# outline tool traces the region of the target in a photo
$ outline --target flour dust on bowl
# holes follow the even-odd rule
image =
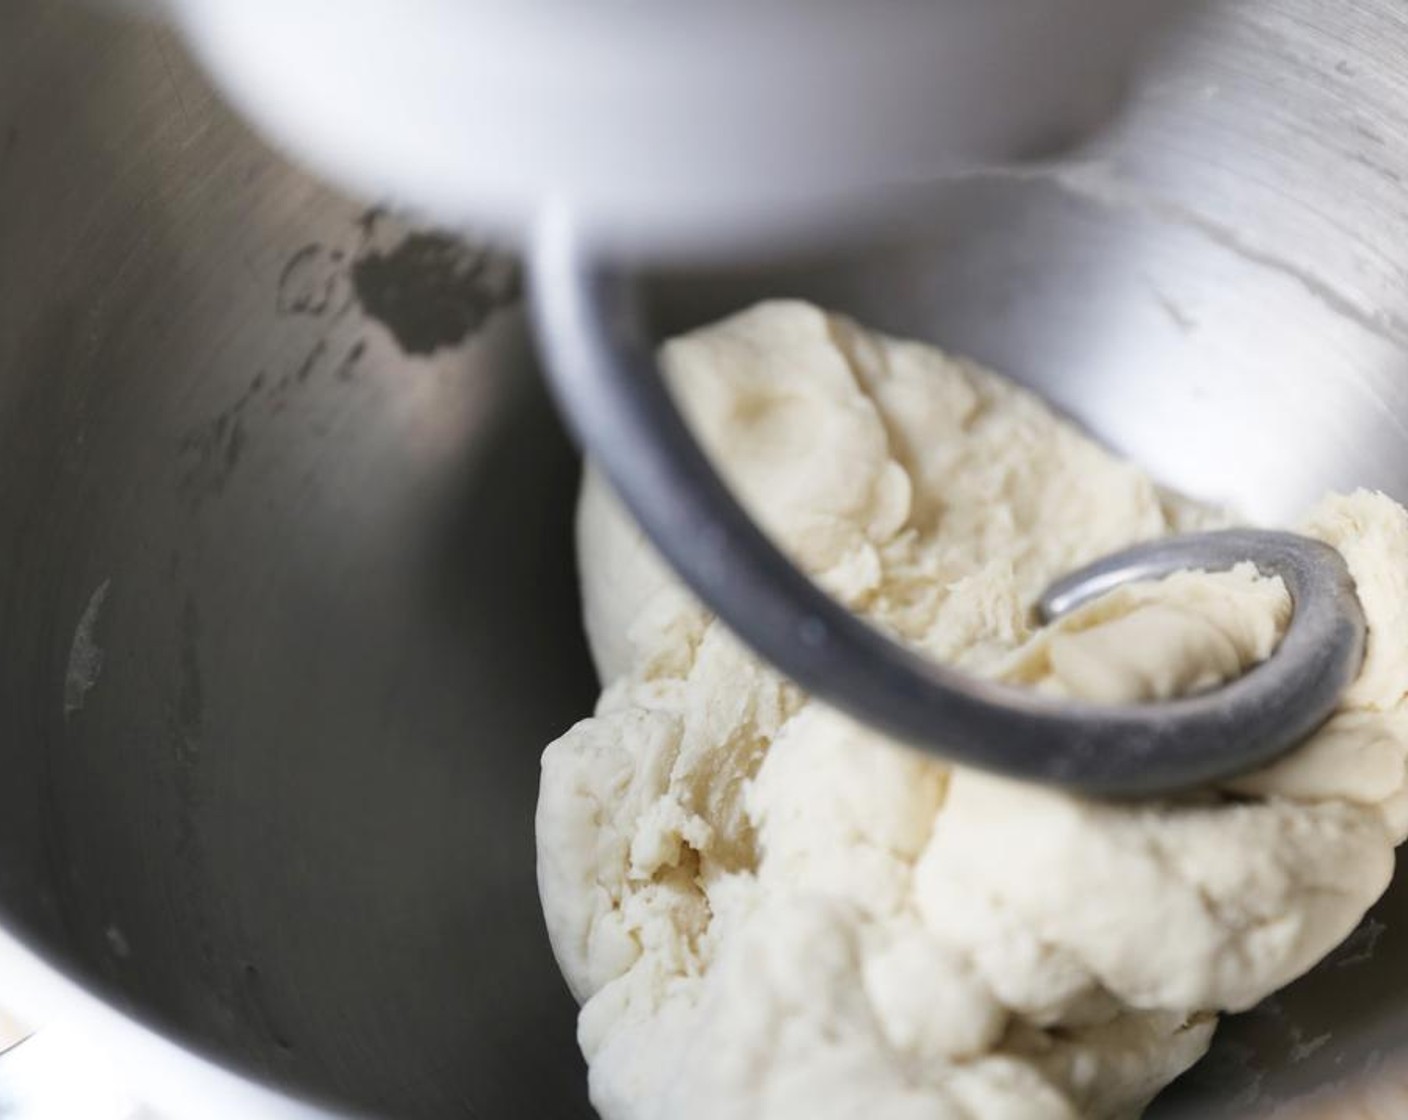
[[[455,248],[444,276],[476,311],[407,324],[384,282],[427,283],[425,242],[392,220],[330,194],[247,134],[164,31],[75,5],[18,0],[0,10],[0,751],[0,909],[5,928],[38,955],[0,986],[39,996],[87,991],[114,1011],[84,1016],[144,1089],[196,1088],[197,1116],[240,1115],[235,1087],[272,1086],[265,1115],[590,1117],[575,1011],[547,942],[534,879],[533,821],[541,747],[590,710],[597,684],[579,622],[571,524],[580,468],[542,393],[506,262],[473,248]],[[1169,487],[1271,524],[1290,524],[1327,490],[1369,486],[1408,499],[1407,205],[1401,192],[1408,108],[1394,62],[1408,41],[1388,3],[1334,11],[1289,1],[1229,6],[1193,26],[1103,149],[1067,171],[956,184],[903,244],[795,270],[659,276],[649,286],[653,326],[663,338],[772,297],[804,298],[892,334],[933,342],[1014,377]],[[1152,1106],[1158,1117],[1246,1116],[1393,1071],[1408,1018],[1408,893],[1396,883],[1339,952],[1275,999],[1221,1025],[1208,1059]]]

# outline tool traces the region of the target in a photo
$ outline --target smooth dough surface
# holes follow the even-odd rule
[[[1244,1009],[1304,972],[1348,934],[1390,881],[1394,847],[1408,835],[1408,512],[1380,493],[1327,496],[1298,527],[1343,552],[1371,626],[1364,670],[1336,716],[1301,748],[1269,768],[1196,796],[1154,803],[1102,804],[950,766],[887,742],[807,697],[747,652],[672,578],[596,476],[588,473],[578,513],[586,627],[604,687],[596,712],[546,749],[537,820],[540,892],[555,953],[582,1008],[579,1029],[594,1105],[608,1120],[950,1120],[1132,1117],[1207,1049],[1219,1011]],[[968,671],[1065,696],[1109,702],[1156,700],[1216,685],[1271,653],[1290,615],[1285,588],[1247,567],[1122,588],[1042,631],[1033,627],[1029,604],[1050,579],[1131,542],[1228,520],[1161,492],[1138,468],[1107,453],[1014,384],[926,345],[883,337],[802,303],[763,304],[663,347],[665,374],[700,437],[754,516],[823,587],[918,649]]]

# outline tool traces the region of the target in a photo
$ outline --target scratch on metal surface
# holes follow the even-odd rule
[[[1288,1061],[1292,1064],[1298,1064],[1306,1060],[1325,1045],[1332,1039],[1332,1035],[1327,1032],[1305,1041],[1298,1041],[1293,1045],[1288,1054]]]
[[[1000,172],[1001,177],[1046,181],[1074,196],[1106,207],[1144,216],[1193,231],[1249,264],[1271,271],[1294,283],[1330,311],[1350,321],[1386,343],[1398,348],[1408,336],[1408,326],[1381,308],[1366,309],[1336,288],[1280,254],[1248,241],[1241,233],[1180,203],[1116,178],[1102,162],[1092,162],[1068,166],[1031,168]]]
[[[105,930],[105,939],[112,953],[117,957],[124,960],[130,958],[132,953],[130,944],[126,936],[116,924],[109,924]]]
[[[163,32],[158,31],[154,33],[155,47],[167,79],[184,122],[194,130],[196,126],[196,122],[187,105],[168,52]]]
[[[1384,395],[1366,377],[1360,377],[1355,380],[1356,387],[1371,400],[1377,410],[1391,425],[1401,437],[1408,439],[1408,424],[1401,416],[1399,410],[1392,405]]]
[[[1343,941],[1332,959],[1336,968],[1352,967],[1372,961],[1380,941],[1389,926],[1370,915],[1352,934]]]
[[[1181,332],[1186,334],[1196,329],[1197,325],[1197,319],[1184,309],[1182,305],[1169,296],[1157,287],[1153,287],[1152,292],[1156,303],[1167,316],[1173,325]]]
[[[104,654],[95,641],[95,629],[112,581],[106,578],[92,594],[78,622],[70,649],[64,685],[64,716],[66,721],[83,708],[87,696],[96,683],[102,670]]]

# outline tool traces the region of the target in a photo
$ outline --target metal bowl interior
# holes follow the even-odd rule
[[[542,934],[533,876],[532,819],[540,747],[590,707],[594,687],[577,620],[570,527],[577,463],[538,384],[510,262],[342,199],[269,152],[219,104],[167,31],[52,0],[13,0],[0,9],[0,635],[0,916],[54,962],[138,1017],[242,1072],[382,1117],[589,1116],[570,1003]],[[1408,90],[1408,31],[1388,2],[1334,7],[1290,0],[1230,6],[1189,27],[1116,135],[1077,169],[968,180],[939,192],[929,221],[864,254],[771,270],[660,277],[652,291],[659,330],[685,328],[764,296],[805,295],[897,332],[932,339],[1022,379],[1171,485],[1272,521],[1290,519],[1327,487],[1372,485],[1408,499]],[[1280,997],[1224,1026],[1212,1057],[1156,1106],[1163,1117],[1248,1113],[1378,1068],[1408,1025],[1408,887],[1400,883],[1333,958]]]

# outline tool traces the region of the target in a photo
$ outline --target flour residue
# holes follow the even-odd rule
[[[106,578],[92,593],[76,627],[69,654],[64,685],[64,716],[66,720],[82,710],[88,694],[98,681],[103,665],[105,655],[96,642],[95,630],[110,588],[111,580]]]

